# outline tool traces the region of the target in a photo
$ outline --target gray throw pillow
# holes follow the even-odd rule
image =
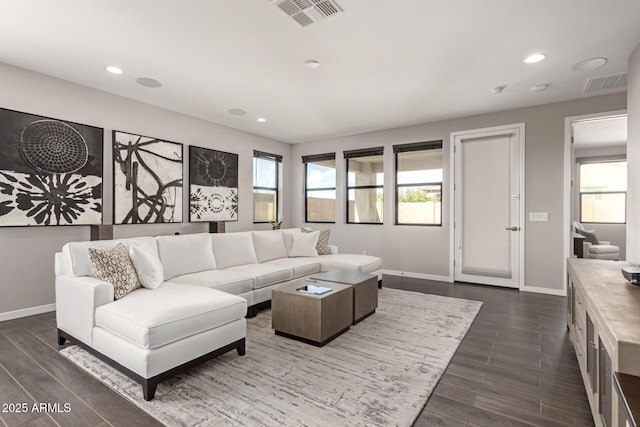
[[[316,249],[319,255],[330,255],[331,251],[328,246],[329,242],[330,232],[329,228],[321,231],[317,242]]]
[[[93,248],[88,248],[90,263],[96,278],[111,283],[114,287],[114,299],[117,300],[123,297],[130,292],[141,287],[140,283],[126,247],[121,243],[110,250],[101,250]]]
[[[598,240],[594,230],[584,230],[576,228],[576,232],[581,235],[585,237],[588,242],[594,245],[598,245],[600,244]]]

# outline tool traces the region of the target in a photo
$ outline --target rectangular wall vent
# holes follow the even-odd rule
[[[342,10],[334,0],[268,0],[273,5],[285,13],[300,25],[304,27],[323,20],[329,17],[333,16],[342,12]]]
[[[611,90],[616,89],[626,88],[627,84],[627,73],[620,73],[618,74],[595,77],[588,79],[585,89],[585,93],[594,93],[598,92]]]

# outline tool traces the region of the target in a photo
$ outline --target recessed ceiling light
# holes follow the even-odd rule
[[[539,62],[545,59],[546,55],[542,53],[535,53],[528,56],[528,57],[524,59],[524,63],[531,64]]]
[[[305,63],[308,68],[313,69],[317,68],[321,65],[319,61],[310,59],[311,60],[306,60]]]
[[[257,122],[263,123],[267,121],[266,118],[259,117],[258,119],[257,117]]]
[[[158,88],[162,86],[162,83],[157,80],[151,78],[141,77],[136,79],[136,82],[141,85],[146,87],[153,88]]]
[[[229,109],[228,112],[229,113],[233,115],[246,115],[247,112],[245,110],[238,108],[232,108],[234,109]]]
[[[123,74],[123,70],[118,67],[114,66],[109,66],[105,67],[105,70],[110,73],[119,75],[122,74]]]
[[[495,95],[500,94],[504,91],[507,86],[508,85],[500,85],[502,86],[498,86],[492,89],[492,93]]]
[[[606,64],[607,59],[602,57],[596,57],[581,61],[573,65],[572,68],[575,71],[586,71],[595,69],[600,67]]]
[[[531,91],[537,92],[546,91],[550,86],[550,84],[540,84],[531,87]]]

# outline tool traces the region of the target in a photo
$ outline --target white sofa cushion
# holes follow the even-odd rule
[[[331,255],[323,255],[318,257],[321,263],[321,271],[327,271],[345,269],[355,270],[365,274],[369,274],[382,268],[382,261],[380,258],[372,256],[355,254],[333,254]]]
[[[225,269],[231,267],[240,265],[258,263],[255,251],[251,232],[239,232],[237,233],[227,233],[211,234],[211,240],[216,260],[219,269]]]
[[[284,242],[283,233],[277,230],[275,231],[256,231],[252,232],[253,242],[258,263],[261,263],[280,258],[286,258],[288,255]]]
[[[236,295],[251,291],[254,285],[254,281],[253,276],[238,271],[226,270],[209,270],[204,272],[193,273],[172,278],[167,283],[179,283],[209,287]]]
[[[316,247],[320,233],[319,230],[315,232],[294,234],[291,249],[288,253],[289,257],[314,257],[318,256],[318,253]]]
[[[175,284],[166,284],[155,290],[142,288],[130,293],[127,297],[99,307],[96,311],[96,326],[104,329],[143,348],[154,349],[170,343],[243,318],[246,314],[247,303],[245,299],[228,293],[198,286]]]
[[[151,289],[156,289],[161,285],[164,279],[164,272],[161,261],[157,255],[155,256],[141,248],[135,243],[130,246],[129,255],[134,267],[141,285],[146,288]]]
[[[210,235],[206,233],[171,236],[161,236],[157,237],[158,248],[164,271],[164,281],[168,280],[174,277],[186,274],[208,270],[217,268],[216,262],[211,245]]]
[[[101,250],[111,250],[121,242],[129,251],[131,243],[134,243],[144,250],[155,256],[159,255],[155,237],[141,237],[139,238],[124,239],[91,241],[77,242],[71,242],[64,245],[62,249],[65,259],[67,263],[65,271],[70,272],[75,276],[87,276],[96,277],[90,266],[88,251],[89,247]]]
[[[306,257],[299,257],[295,258],[284,258],[272,260],[264,264],[269,265],[276,265],[291,268],[293,273],[293,279],[301,277],[320,272],[320,262],[318,258]]]
[[[251,275],[254,279],[254,289],[260,288],[293,279],[293,273],[292,269],[286,266],[264,263],[262,264],[250,264],[232,267],[229,270]]]

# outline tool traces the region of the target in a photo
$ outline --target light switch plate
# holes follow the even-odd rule
[[[529,215],[529,221],[534,222],[544,222],[548,221],[548,213],[546,212],[530,212]]]

